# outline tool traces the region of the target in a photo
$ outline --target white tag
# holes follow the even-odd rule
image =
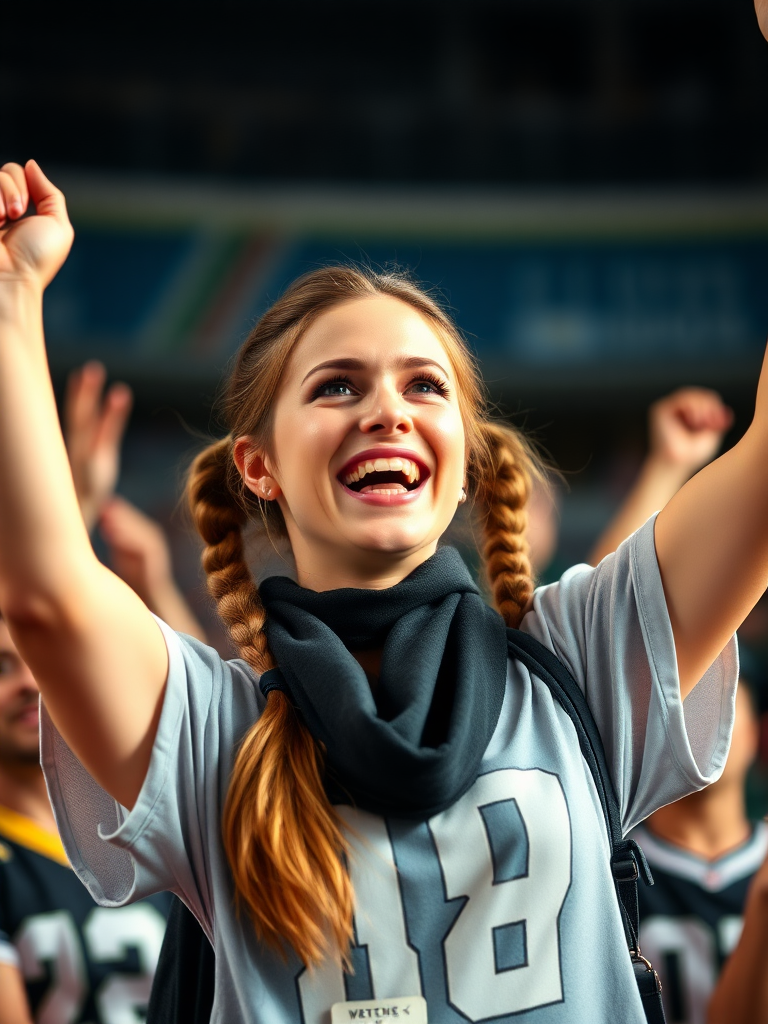
[[[348,1024],[352,1021],[381,1021],[387,1023],[394,1021],[403,1021],[409,1024],[428,1024],[426,1000],[421,996],[389,998],[377,1000],[363,1000],[335,1003],[331,1009],[331,1024]]]

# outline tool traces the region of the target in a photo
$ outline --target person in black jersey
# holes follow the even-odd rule
[[[39,693],[31,673],[18,654],[4,622],[0,618],[0,1023],[19,1024],[40,1020],[57,1024],[108,1024],[116,1020],[139,1019],[145,1011],[172,897],[166,893],[154,895],[130,908],[106,909],[96,905],[69,865],[56,827],[39,763],[38,735]]]
[[[706,1024],[708,1005],[720,971],[739,939],[749,887],[768,852],[768,825],[765,821],[753,822],[748,819],[745,798],[746,775],[758,752],[759,722],[754,660],[743,654],[732,744],[722,778],[705,789],[659,810],[633,832],[651,867],[655,885],[640,889],[640,941],[644,954],[654,963],[662,982],[662,995],[669,1024]]]

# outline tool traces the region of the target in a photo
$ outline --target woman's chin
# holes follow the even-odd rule
[[[434,551],[438,541],[433,535],[401,529],[390,529],[372,534],[368,532],[351,540],[354,548],[372,558],[391,559],[395,561],[425,552],[423,558],[429,557]]]

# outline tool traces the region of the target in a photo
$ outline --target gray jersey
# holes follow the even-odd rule
[[[334,1003],[424,995],[431,1024],[492,1020],[506,1024],[642,1024],[644,1018],[627,952],[610,871],[606,831],[597,795],[570,721],[544,685],[517,662],[510,662],[502,712],[473,787],[452,806],[424,823],[381,817],[348,807],[340,811],[350,826],[351,872],[356,898],[353,973],[345,974],[335,958],[310,974],[291,956],[286,963],[256,942],[246,914],[236,914],[234,888],[220,838],[221,814],[237,743],[265,706],[253,673],[242,661],[224,662],[213,650],[164,628],[170,659],[168,686],[148,774],[135,807],[129,814],[104,793],[79,764],[46,715],[42,730],[43,762],[62,837],[73,865],[98,902],[115,907],[166,887],[178,894],[197,916],[217,951],[214,1024],[329,1024]],[[522,626],[557,654],[583,688],[601,732],[627,831],[653,810],[713,781],[720,774],[728,749],[737,674],[737,653],[733,640],[684,702],[680,699],[673,641],[649,522],[595,570],[583,565],[568,571],[559,583],[539,589]]]

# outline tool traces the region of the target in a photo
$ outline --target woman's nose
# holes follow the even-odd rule
[[[398,390],[390,387],[382,387],[371,393],[370,400],[363,411],[360,423],[360,428],[363,433],[409,433],[413,428],[413,422],[407,404]]]

